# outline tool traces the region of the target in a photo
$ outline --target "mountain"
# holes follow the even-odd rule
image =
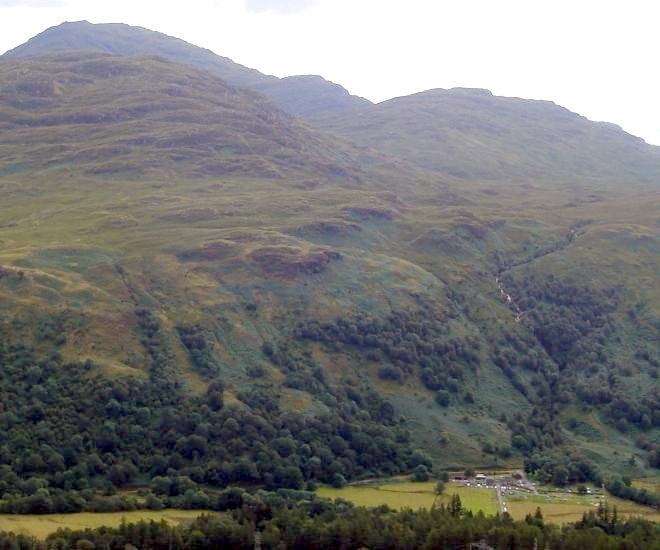
[[[365,107],[349,115],[337,114],[318,118],[318,127],[415,163],[426,169],[436,170],[469,180],[558,181],[595,179],[626,182],[635,181],[660,182],[660,147],[651,146],[611,124],[593,122],[551,102],[493,96],[488,90],[456,88],[431,90]]]
[[[357,178],[359,172],[348,151],[338,140],[322,135],[249,90],[231,86],[207,73],[154,57],[129,57],[87,52],[54,54],[37,58],[0,60],[0,111],[2,115],[0,147],[4,161],[15,171],[21,169],[71,167],[92,174],[157,172],[163,174],[170,172],[215,176],[235,173],[279,177],[293,173],[298,177],[328,177],[340,175],[345,179]]]
[[[0,59],[0,477],[1,510],[14,513],[128,508],[132,503],[123,490],[138,487],[156,505],[220,508],[236,495],[226,487],[293,489],[376,477],[471,467],[524,468],[541,483],[610,482],[621,476],[656,476],[660,452],[660,357],[657,346],[660,311],[660,190],[652,175],[656,150],[612,127],[589,122],[550,104],[506,99],[471,91],[421,94],[422,103],[469,105],[452,123],[402,108],[397,124],[368,126],[367,117],[388,104],[358,111],[374,143],[337,137],[342,117],[327,117],[313,126],[284,111],[259,93],[235,86],[206,71],[159,57],[75,50],[34,57]],[[599,158],[609,166],[568,170],[567,163]],[[446,135],[451,157],[437,145],[436,135]],[[582,137],[558,138],[580,128]]]
[[[3,57],[13,59],[42,56],[50,53],[89,50],[118,55],[154,55],[210,72],[233,85],[258,91],[275,101],[281,108],[295,115],[305,116],[344,111],[370,104],[368,100],[350,94],[342,87],[317,76],[295,76],[282,79],[266,75],[179,39],[146,29],[122,24],[93,24],[86,21],[64,23],[46,30],[22,45],[5,53]]]

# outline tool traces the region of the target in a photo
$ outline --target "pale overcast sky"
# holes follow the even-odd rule
[[[487,88],[499,95],[552,100],[591,119],[612,122],[652,143],[660,145],[660,80],[657,57],[660,52],[660,2],[653,0],[215,0],[0,0],[0,52],[15,47],[46,28],[65,21],[122,22],[161,31],[207,48],[239,63],[279,77],[296,74],[319,74],[346,87],[351,92],[376,102],[432,88],[448,88],[458,86]]]

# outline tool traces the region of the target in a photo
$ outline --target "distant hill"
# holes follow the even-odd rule
[[[660,181],[660,147],[651,146],[612,124],[593,122],[551,102],[494,96],[488,90],[456,88],[451,90],[437,89],[397,98],[364,108],[349,115],[339,114],[320,118],[317,122],[319,128],[332,131],[356,142],[407,159],[426,169],[437,170],[465,179],[480,180],[552,180],[601,179],[620,181]]]
[[[318,177],[339,175],[350,180],[357,174],[346,161],[350,157],[331,137],[326,138],[252,91],[231,86],[207,73],[154,57],[140,56],[129,57],[90,52],[54,54],[40,58],[0,60],[0,111],[2,115],[0,149],[4,162],[17,168],[65,167],[97,174],[163,172],[174,169],[180,173],[199,175],[226,175],[235,173],[276,178],[291,172]]]
[[[253,89],[269,97],[285,110],[299,116],[317,115],[348,110],[371,104],[366,99],[351,95],[343,87],[327,81],[319,76],[297,76],[280,79],[243,66],[227,58],[179,39],[143,28],[120,24],[93,24],[86,21],[64,23],[46,30],[22,45],[6,53],[3,57],[12,59],[41,56],[57,52],[87,50],[123,55],[158,55],[167,59],[208,71],[233,85]]]

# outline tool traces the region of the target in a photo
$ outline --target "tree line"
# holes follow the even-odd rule
[[[168,549],[209,548],[254,548],[258,532],[261,548],[369,548],[373,549],[464,548],[473,543],[486,544],[494,548],[547,548],[551,550],[600,550],[657,548],[660,540],[660,526],[641,519],[621,520],[614,509],[603,506],[584,515],[580,522],[562,527],[546,524],[539,510],[522,521],[514,521],[507,515],[486,516],[463,510],[455,499],[455,505],[415,511],[408,509],[396,511],[384,506],[373,508],[356,507],[344,501],[331,502],[306,493],[281,491],[277,493],[238,493],[222,515],[202,515],[191,523],[172,527],[163,522],[122,523],[118,528],[103,527],[76,531],[61,529],[40,542],[28,536],[0,533],[0,549],[114,549],[137,548]]]

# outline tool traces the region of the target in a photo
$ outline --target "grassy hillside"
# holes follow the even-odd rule
[[[40,168],[81,170],[93,174],[141,173],[152,172],[166,177],[173,172],[206,175],[241,173],[277,178],[290,174],[307,178],[340,176],[346,181],[355,181],[360,174],[347,148],[309,128],[252,92],[233,87],[205,73],[153,57],[123,57],[89,53],[71,53],[20,61],[0,61],[0,108],[3,114],[1,146],[6,171]]]
[[[22,45],[4,54],[5,58],[15,59],[48,55],[53,53],[88,50],[115,55],[142,55],[157,56],[209,72],[233,85],[255,90],[267,96],[286,111],[296,115],[305,116],[350,110],[369,104],[368,100],[350,94],[342,87],[317,76],[296,76],[280,79],[243,66],[227,58],[179,39],[143,28],[120,24],[93,24],[86,21],[64,23],[46,30]]]
[[[365,147],[356,148],[304,125],[254,94],[230,86],[207,73],[155,58],[72,53],[32,59],[0,61],[1,171],[0,242],[0,403],[0,504],[4,511],[94,510],[127,505],[114,490],[134,484],[150,487],[161,505],[205,507],[209,497],[198,490],[235,484],[297,488],[320,480],[338,485],[349,479],[398,474],[413,469],[522,464],[544,481],[559,483],[656,474],[660,427],[657,387],[659,292],[659,186],[633,177],[624,185],[596,175],[561,183],[564,163],[555,164],[555,177],[502,185],[500,180],[460,181],[419,169]]]
[[[498,97],[485,90],[456,88],[448,90],[437,89],[397,98],[372,106],[368,106],[355,113],[320,117],[317,124],[321,128],[408,160],[425,168],[451,174],[462,179],[528,182],[539,181],[615,181],[624,185],[635,181],[658,182],[660,171],[660,148],[648,145],[612,124],[592,122],[551,102]]]

